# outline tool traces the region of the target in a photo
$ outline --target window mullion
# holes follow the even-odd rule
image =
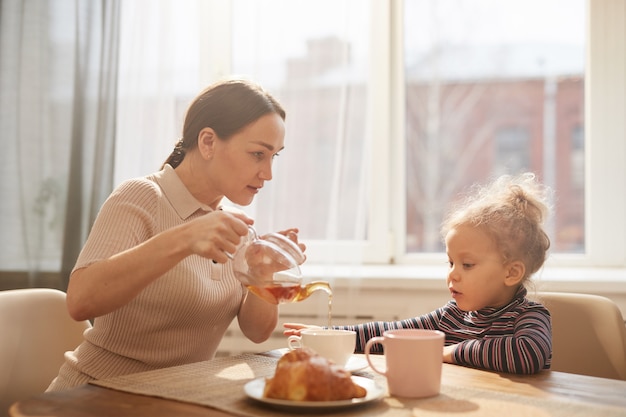
[[[626,3],[621,0],[588,0],[588,37],[586,97],[586,183],[585,187],[587,252],[591,266],[626,266],[626,259],[626,166],[624,162],[626,155],[626,76]]]

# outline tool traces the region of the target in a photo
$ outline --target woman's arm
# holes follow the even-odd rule
[[[227,259],[224,251],[233,252],[241,237],[247,234],[247,223],[253,222],[244,216],[218,211],[214,211],[183,225],[166,230],[131,248],[77,270],[72,274],[67,291],[67,299],[69,314],[76,320],[91,319],[113,311],[128,303],[148,285],[173,267],[190,254],[195,254],[224,263]]]
[[[238,316],[238,324],[244,335],[249,339],[255,343],[261,343],[267,340],[271,335],[277,324],[278,318],[278,306],[270,303],[248,292],[241,306]]]

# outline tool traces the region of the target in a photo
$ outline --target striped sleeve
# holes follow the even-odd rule
[[[413,328],[424,329],[438,329],[441,316],[441,308],[429,313],[421,316],[398,321],[386,322],[381,321],[371,322],[356,325],[340,326],[332,326],[335,329],[355,330],[357,334],[355,353],[363,353],[366,344],[368,340],[374,337],[381,336],[386,330],[399,329],[409,329]],[[374,353],[383,353],[383,347],[379,344],[374,344],[369,352]]]
[[[470,339],[460,342],[454,352],[454,361],[458,364],[502,372],[521,374],[533,374],[545,369],[549,369],[552,349],[550,316],[546,309],[540,306],[528,310],[516,317],[512,333],[508,327],[505,319],[492,324],[489,334],[482,338]],[[501,324],[501,329],[497,326]]]

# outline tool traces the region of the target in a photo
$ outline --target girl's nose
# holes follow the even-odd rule
[[[458,281],[458,280],[460,277],[460,275],[457,269],[453,266],[449,268],[448,275],[449,280]]]

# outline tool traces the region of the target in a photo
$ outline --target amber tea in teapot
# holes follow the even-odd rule
[[[250,291],[264,300],[274,304],[296,302],[302,301],[310,296],[314,292],[318,290],[323,290],[331,296],[332,292],[329,282],[321,281],[316,281],[303,285],[297,282],[289,281],[280,281],[276,280],[259,286],[255,285],[246,285]]]
[[[290,281],[273,281],[272,283],[262,286],[247,285],[247,288],[254,294],[266,301],[275,304],[298,302],[308,298],[314,291],[323,290],[328,294],[328,326],[332,326],[332,291],[329,283],[324,281],[314,281],[304,285]]]

